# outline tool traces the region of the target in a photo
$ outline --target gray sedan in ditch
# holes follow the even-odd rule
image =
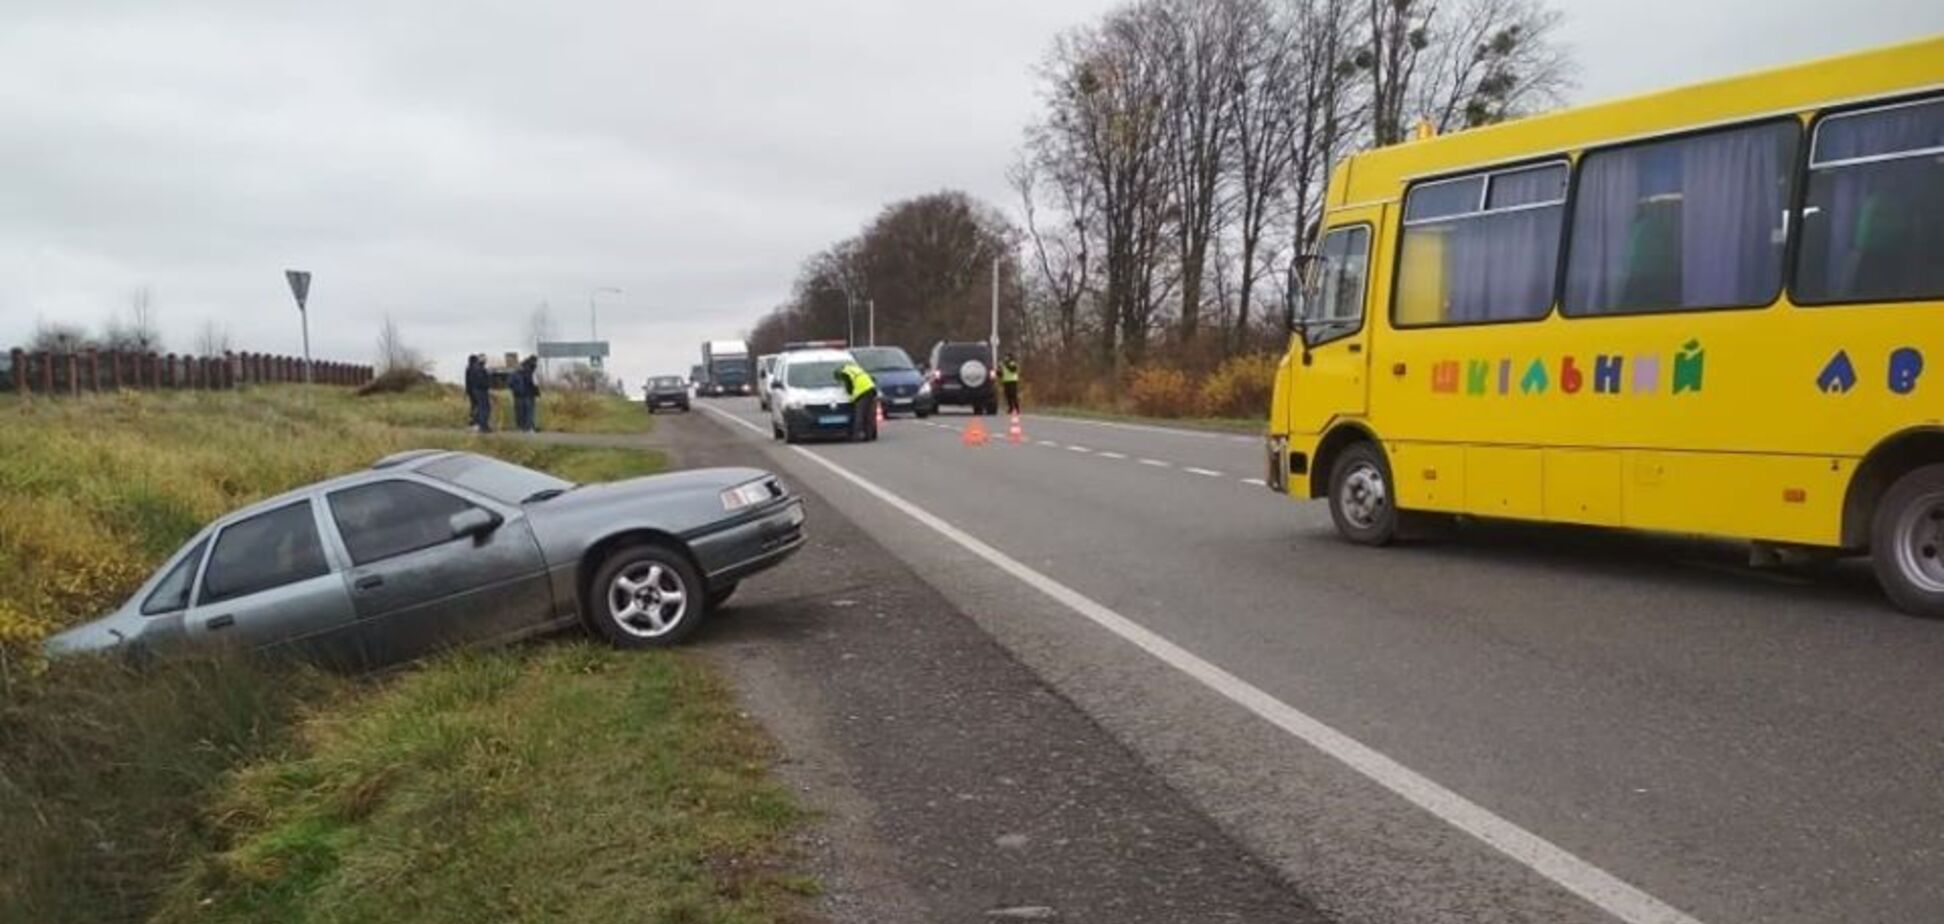
[[[609,642],[627,648],[678,643],[734,592],[740,580],[785,560],[805,542],[803,503],[767,471],[738,468],[703,469],[600,484],[578,485],[513,464],[469,453],[423,450],[388,456],[369,470],[306,487],[235,512],[206,527],[166,562],[118,611],[50,638],[49,655],[118,650],[139,655],[216,648],[283,650],[332,665],[376,667],[458,645],[507,641],[582,621]]]

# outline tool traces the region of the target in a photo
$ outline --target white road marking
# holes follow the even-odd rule
[[[1183,471],[1203,476],[1220,478],[1224,477],[1224,473],[1218,471],[1196,467],[1184,467]]]
[[[789,446],[790,450],[868,493],[1043,594],[1436,817],[1488,845],[1627,924],[1701,924],[1696,919],[1560,847],[1448,789],[1054,579],[1018,561],[932,513],[802,446]],[[709,411],[762,435],[762,428],[710,407]]]
[[[1030,419],[1044,421],[1054,421],[1100,427],[1159,433],[1172,435],[1253,443],[1258,442],[1260,438],[1213,431],[1204,431],[1184,428],[1137,424],[1100,420],[1088,418],[1054,415],[1035,415]]]
[[[1138,460],[1140,464],[1149,466],[1166,468],[1171,467],[1171,463],[1165,461],[1149,458],[1142,458]]]
[[[1060,444],[1054,441],[1046,440],[1037,440],[1038,445],[1057,448]]]
[[[1256,478],[1243,478],[1242,481],[1253,486],[1266,487],[1266,482],[1264,479]]]
[[[1126,455],[1118,452],[1104,451],[1100,451],[1097,455],[1103,458],[1119,460],[1123,460],[1128,458]]]
[[[1078,453],[1088,453],[1092,451],[1088,447],[1069,444],[1065,448],[1070,451]]]

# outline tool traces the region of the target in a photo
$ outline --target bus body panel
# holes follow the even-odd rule
[[[1799,151],[1820,106],[1906,98],[1944,88],[1944,37],[1374,150],[1348,158],[1331,176],[1325,231],[1364,221],[1375,224],[1365,322],[1356,335],[1311,349],[1310,364],[1285,359],[1273,403],[1272,436],[1286,437],[1292,464],[1307,465],[1310,492],[1298,476],[1291,495],[1323,496],[1330,460],[1318,457],[1333,428],[1354,424],[1375,433],[1390,460],[1396,505],[1404,509],[1697,533],[1824,546],[1841,546],[1845,498],[1863,457],[1895,433],[1944,424],[1944,301],[1798,307],[1785,289],[1760,307],[1567,317],[1556,302],[1542,319],[1431,327],[1440,305],[1394,295],[1395,276],[1412,273],[1414,284],[1443,272],[1442,241],[1422,234],[1408,256],[1401,252],[1401,208],[1412,180],[1473,172],[1487,166],[1558,160],[1624,141],[1779,117],[1802,124]],[[1354,339],[1363,355],[1351,364],[1347,347]]]

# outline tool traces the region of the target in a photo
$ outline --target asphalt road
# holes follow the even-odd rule
[[[784,475],[813,487],[1328,914],[1344,921],[1944,922],[1944,625],[1905,618],[1882,603],[1862,569],[1845,566],[1805,574],[1750,572],[1734,547],[1680,539],[1506,525],[1471,526],[1429,543],[1376,551],[1338,542],[1321,505],[1292,503],[1261,488],[1257,442],[1250,438],[1028,416],[1024,445],[1007,444],[1003,417],[986,447],[962,445],[963,416],[889,422],[879,443],[784,449],[751,401],[699,401],[700,414],[668,426],[725,426],[769,450]]]

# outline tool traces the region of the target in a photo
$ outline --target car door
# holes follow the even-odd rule
[[[322,541],[312,501],[307,498],[227,523],[216,533],[192,604],[183,619],[185,637],[192,645],[247,649],[283,649],[324,662],[350,664],[360,659],[352,632],[353,610],[341,576],[335,573]]]
[[[499,511],[439,487],[400,477],[332,491],[327,498],[333,524],[352,566],[345,576],[366,651],[378,663],[391,663],[445,648],[510,634],[546,622],[554,610],[542,556],[525,516],[518,511]],[[491,514],[499,525],[473,536],[454,532],[453,517],[469,512]]]

